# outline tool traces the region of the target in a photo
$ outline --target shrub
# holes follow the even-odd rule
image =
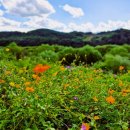
[[[117,46],[113,48],[107,53],[109,53],[113,55],[117,55],[117,54],[121,56],[128,56],[128,51],[125,47],[121,46]]]
[[[19,46],[14,42],[10,43],[7,47],[11,50],[10,51],[14,56],[15,54],[15,56],[17,60],[22,58],[23,54],[22,55],[23,48]]]
[[[37,53],[39,53],[45,51],[51,51],[49,50],[54,51],[54,47],[47,44],[42,44],[42,45],[37,47],[36,49]]]
[[[76,58],[76,49],[72,48],[73,47],[70,47],[66,48],[58,53],[59,57],[59,61],[60,60],[62,64],[66,65],[70,65],[72,62],[73,64],[73,62]]]
[[[80,48],[77,53],[78,57],[76,61],[78,63],[79,62],[85,64],[91,64],[96,62],[102,59],[102,56],[100,52],[93,47],[89,46],[85,46],[85,47]]]
[[[113,48],[117,46],[118,45],[105,45],[101,46],[99,45],[95,47],[102,55],[104,55],[108,52]]]
[[[127,70],[130,66],[130,62],[127,57],[123,57],[119,55],[116,55],[114,56],[110,54],[107,54],[105,57],[105,61],[104,61],[106,69],[107,69],[111,70],[109,69],[113,70],[114,73],[117,73],[119,71],[119,67],[121,66],[125,66],[123,67]]]
[[[58,54],[53,51],[49,50],[48,52],[47,50],[42,52],[38,55],[42,57],[42,59],[43,59],[49,62],[54,62],[58,61]]]

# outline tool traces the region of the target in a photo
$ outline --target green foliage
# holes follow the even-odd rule
[[[89,46],[85,46],[81,48],[77,51],[77,53],[78,59],[77,57],[76,62],[80,62],[84,64],[91,64],[96,62],[102,59],[102,56],[100,52],[93,47]]]
[[[15,56],[17,60],[22,58],[23,54],[22,55],[23,48],[19,46],[14,42],[11,43],[7,46],[12,54],[15,55]]]
[[[22,48],[18,46],[15,42],[13,42],[11,43],[7,46],[13,54],[20,53],[22,50]]]
[[[39,53],[45,51],[51,51],[49,50],[54,51],[54,47],[47,44],[43,44],[39,46],[36,48],[36,51]]]
[[[113,55],[119,55],[124,57],[128,56],[128,50],[123,46],[115,46],[115,47],[111,49],[108,53],[112,54]]]
[[[58,61],[58,54],[53,51],[50,50],[46,51],[48,50],[44,51],[38,54],[40,55],[37,56],[43,57],[41,58],[49,62],[54,62]]]
[[[82,48],[78,49],[79,48],[63,47],[63,48],[52,46],[42,50],[39,46],[37,47],[28,47],[22,48],[23,52],[27,51],[25,56],[18,60],[15,60],[15,55],[11,52],[11,48],[7,47],[0,49],[1,58],[0,63],[0,130],[77,130],[81,129],[81,124],[86,123],[91,129],[98,130],[128,130],[130,127],[130,106],[129,102],[130,96],[130,63],[129,58],[122,56],[118,55],[106,54],[102,60],[102,55],[94,47],[86,46]],[[82,65],[78,65],[72,64],[68,68],[57,62],[57,53],[62,63],[75,63],[81,61]],[[121,65],[125,69],[118,70]],[[43,65],[48,65],[50,69],[48,69]],[[37,65],[42,63],[42,68]],[[91,64],[91,66],[87,66],[86,64]],[[109,70],[113,70],[114,74]],[[37,73],[35,70],[40,71]],[[17,45],[12,45],[15,47]]]
[[[127,57],[123,57],[119,55],[116,55],[114,56],[110,54],[107,54],[105,57],[105,61],[104,62],[106,69],[111,70],[113,70],[113,72],[118,72],[119,71],[119,67],[122,66],[124,66],[126,70],[130,67],[130,62],[128,58]]]
[[[64,49],[58,53],[59,57],[59,61],[60,60],[62,64],[67,65],[71,65],[69,64],[73,63],[74,59],[75,61],[76,55],[76,49],[75,49],[71,47],[65,47],[65,49]]]
[[[93,129],[97,129],[101,130],[108,129],[121,129],[126,130],[130,127],[129,122],[130,113],[129,112],[130,107],[129,100],[130,97],[129,92],[129,77],[130,73],[116,75],[116,79],[112,73],[105,73],[100,69],[91,68],[87,68],[84,66],[73,66],[69,69],[59,65],[60,64],[51,64],[50,66],[51,68],[44,72],[37,75],[40,79],[33,78],[34,73],[33,71],[34,65],[32,65],[33,61],[29,60],[32,67],[15,66],[16,62],[22,63],[18,61],[13,61],[11,62],[7,61],[0,64],[1,79],[0,82],[0,109],[1,107],[0,116],[0,129],[4,130],[8,129],[21,130],[37,130],[41,129],[46,130],[77,130],[81,128],[82,123],[86,123]],[[114,99],[114,103],[110,103],[105,99],[110,98],[111,95]],[[120,87],[119,84],[122,80],[123,86]],[[31,88],[34,90],[29,92],[27,88]],[[126,96],[122,96],[126,90]],[[114,92],[110,94],[110,90],[113,90]]]
[[[105,45],[99,46],[99,45],[95,47],[103,56],[107,53],[113,48],[117,46],[118,45]]]

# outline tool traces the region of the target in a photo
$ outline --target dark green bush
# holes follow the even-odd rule
[[[17,60],[22,58],[23,57],[23,53],[21,52],[23,52],[23,48],[19,46],[14,42],[10,43],[7,47],[11,50],[9,51],[15,56]]]
[[[85,46],[83,47],[79,49],[78,49],[77,53],[77,57],[78,57],[76,60],[77,64],[79,62],[85,64],[91,64],[96,62],[102,59],[102,56],[100,52],[93,47],[89,46]]]
[[[71,65],[69,64],[73,63],[76,58],[76,49],[75,49],[71,47],[68,47],[58,53],[59,57],[59,61],[60,60],[62,64],[67,65]]]

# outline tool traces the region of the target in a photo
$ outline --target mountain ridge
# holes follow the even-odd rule
[[[61,32],[49,29],[37,29],[24,33],[26,32],[10,31],[6,32],[4,31],[0,32],[0,46],[5,46],[7,45],[11,42],[15,42],[19,45],[24,46],[35,46],[43,44],[58,45],[70,46],[77,47],[81,47],[87,44],[94,46],[98,45],[111,44],[115,44],[119,45],[126,44],[130,44],[130,30],[124,29],[120,29],[112,31],[96,33],[97,34],[90,32],[80,32],[76,31],[70,32]]]

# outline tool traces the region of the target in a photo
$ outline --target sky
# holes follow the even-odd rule
[[[92,32],[94,33],[106,31],[110,31],[122,28],[126,29],[130,29],[130,0],[0,0],[0,31],[18,31],[25,32],[41,28],[45,28],[64,32],[78,31],[85,32]]]

